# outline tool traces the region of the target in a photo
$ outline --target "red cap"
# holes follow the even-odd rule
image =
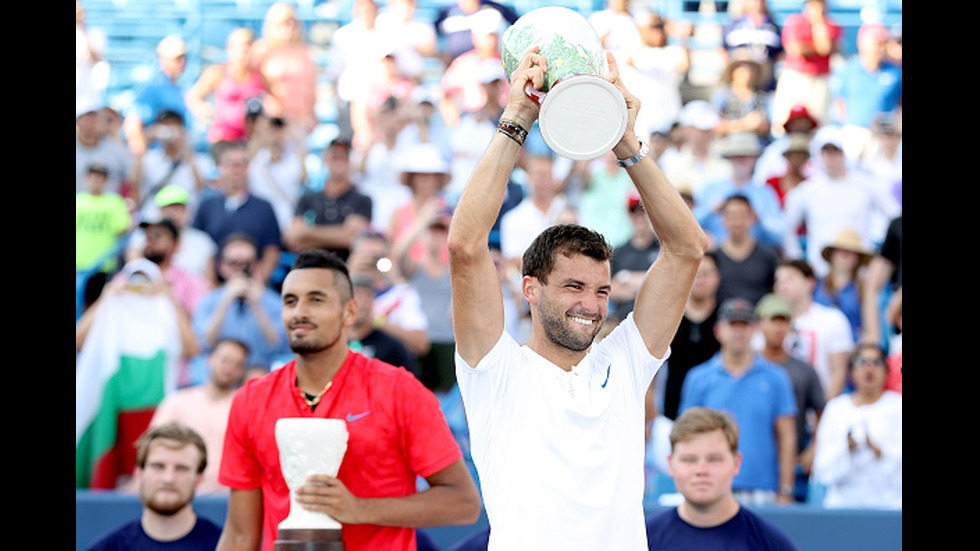
[[[636,190],[632,190],[628,196],[628,210],[631,211],[638,206],[642,206],[641,198]]]
[[[818,125],[817,121],[810,115],[806,107],[802,104],[798,104],[793,106],[787,117],[786,121],[783,126],[786,131],[789,131],[788,125],[795,119],[800,118],[806,119],[810,125],[810,130],[817,127]]]

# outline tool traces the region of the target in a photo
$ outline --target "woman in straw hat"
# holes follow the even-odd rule
[[[815,286],[814,299],[818,303],[839,308],[849,320],[855,339],[859,337],[861,326],[861,305],[863,289],[863,275],[862,268],[872,259],[872,254],[864,244],[857,232],[845,228],[834,241],[822,249],[822,256],[830,265],[829,273]]]

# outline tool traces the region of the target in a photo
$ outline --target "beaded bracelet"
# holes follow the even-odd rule
[[[520,124],[515,121],[507,119],[501,119],[496,130],[509,137],[521,146],[523,146],[526,140],[528,133]]]

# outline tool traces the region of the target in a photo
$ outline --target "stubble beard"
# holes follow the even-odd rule
[[[292,352],[299,355],[308,355],[318,353],[326,350],[336,345],[340,340],[342,336],[342,331],[339,327],[336,334],[332,339],[328,341],[321,339],[310,339],[290,337],[289,342]]]
[[[591,334],[587,337],[572,330],[570,324],[577,323],[567,318],[564,313],[558,314],[554,313],[551,308],[541,304],[537,310],[541,326],[547,338],[557,346],[576,352],[580,352],[589,348],[592,344],[601,327],[601,323],[594,323]]]

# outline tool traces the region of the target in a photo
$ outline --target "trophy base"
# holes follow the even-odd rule
[[[338,529],[279,529],[278,537],[274,544],[274,551],[344,551],[345,545],[341,539],[342,531]]]
[[[587,75],[578,75],[559,81],[550,89],[541,105],[539,127],[544,141],[557,154],[575,161],[592,160],[608,152],[622,138],[627,124],[628,112],[624,98],[617,88],[603,78]]]

